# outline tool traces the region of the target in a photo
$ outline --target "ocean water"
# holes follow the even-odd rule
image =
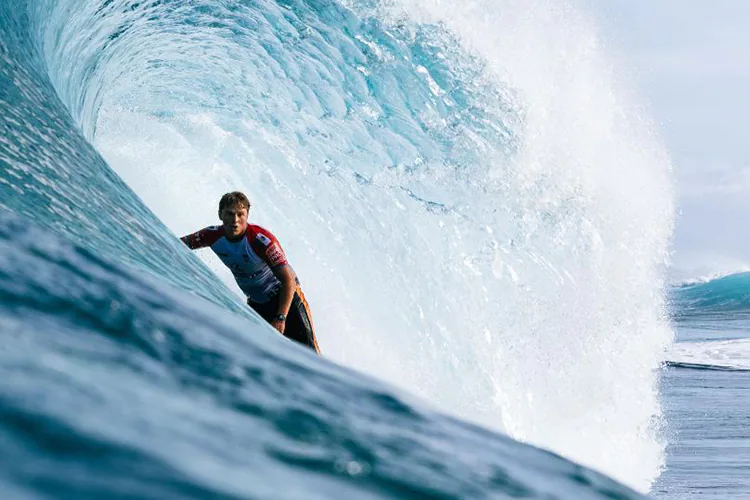
[[[7,497],[448,498],[630,498],[742,492],[743,440],[731,434],[742,409],[742,366],[723,371],[722,357],[742,361],[741,289],[683,288],[670,289],[665,281],[674,211],[670,160],[644,110],[608,57],[593,21],[577,5],[556,1],[509,2],[150,0],[6,0],[0,6],[0,326],[1,332],[0,438],[3,444],[0,486]],[[175,237],[214,223],[218,196],[238,188],[253,199],[251,218],[277,234],[302,281],[311,306],[324,359],[284,340],[245,307],[227,271],[208,252],[189,253]],[[710,429],[726,440],[716,449]],[[727,404],[703,406],[715,396]],[[727,384],[726,395],[709,387]]]
[[[669,431],[666,470],[653,488],[657,498],[709,498],[713,499],[748,498],[750,493],[750,399],[750,273],[739,272],[725,276],[713,277],[682,284],[671,289],[673,315],[678,334],[676,343],[670,351],[662,380],[662,394]]]

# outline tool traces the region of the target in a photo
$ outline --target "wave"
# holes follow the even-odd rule
[[[730,313],[734,318],[745,313],[750,313],[750,272],[740,272],[725,275],[703,281],[696,281],[687,283],[674,287],[671,291],[671,299],[673,304],[674,316],[679,319],[712,316],[722,319],[726,319]]]
[[[750,370],[750,339],[733,339],[731,340],[718,340],[694,342],[679,342],[669,351],[667,364],[672,367],[711,370],[744,371]]]
[[[0,5],[0,87],[4,122],[0,146],[2,207],[77,244],[91,255],[111,260],[198,295],[249,320],[255,316],[239,304],[227,273],[209,256],[190,256],[173,236],[213,223],[217,195],[239,187],[250,194],[255,206],[252,216],[280,236],[311,300],[323,350],[330,359],[388,381],[429,401],[443,410],[593,466],[645,490],[660,471],[665,446],[654,424],[661,415],[655,371],[672,336],[665,312],[663,270],[673,213],[669,159],[613,71],[588,20],[561,2],[531,2],[522,7],[479,2],[459,8],[448,2],[264,2],[260,5],[235,2],[11,0]],[[284,355],[272,363],[285,367]]]
[[[670,281],[670,285],[676,288],[706,283],[718,279],[737,274],[750,272],[750,268],[743,265],[741,266],[736,266],[729,270],[710,272],[704,274],[696,273],[691,274],[692,277],[685,277],[684,272],[682,277],[675,277]]]
[[[675,368],[694,370],[721,371],[729,371],[733,372],[737,371],[739,372],[750,371],[750,368],[739,368],[722,365],[716,365],[708,363],[696,363],[686,362],[666,361],[664,366]]]

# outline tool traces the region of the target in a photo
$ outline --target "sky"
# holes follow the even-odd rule
[[[624,66],[651,114],[671,155],[675,170],[678,216],[673,244],[673,279],[692,278],[709,274],[750,269],[750,121],[750,2],[745,0],[598,0],[590,0],[587,5],[599,21],[602,38],[610,51]]]

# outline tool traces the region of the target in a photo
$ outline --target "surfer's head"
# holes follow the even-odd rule
[[[251,204],[248,198],[241,192],[236,191],[224,194],[219,203],[219,217],[222,221],[225,234],[229,239],[234,239],[239,238],[246,232],[248,214]]]

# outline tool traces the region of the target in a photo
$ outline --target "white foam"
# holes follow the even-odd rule
[[[706,259],[714,264],[711,269],[704,266],[688,269],[670,269],[669,274],[669,281],[672,286],[684,286],[705,283],[736,274],[750,272],[750,266],[740,262],[725,262],[722,266],[718,265],[715,258]]]
[[[676,343],[668,352],[667,359],[672,362],[694,365],[727,369],[750,370],[750,339],[733,339],[731,340],[692,342],[684,342]]]

